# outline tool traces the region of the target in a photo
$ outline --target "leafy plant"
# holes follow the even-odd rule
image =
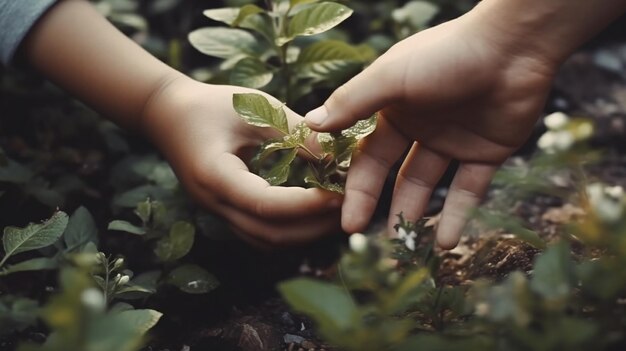
[[[368,59],[365,48],[353,46],[338,40],[327,39],[312,42],[305,38],[328,31],[342,22],[352,14],[352,10],[344,5],[335,2],[312,0],[267,0],[264,8],[251,4],[238,7],[230,7],[206,10],[203,15],[213,20],[227,24],[230,28],[210,27],[197,29],[189,34],[189,40],[196,49],[207,55],[223,59],[220,69],[230,84],[262,89],[286,102],[290,105],[319,87],[334,87],[357,72]]]
[[[338,133],[317,133],[317,139],[322,151],[320,155],[310,150],[307,144],[307,138],[312,135],[311,129],[302,122],[298,124],[290,131],[288,125],[287,118],[282,106],[272,106],[264,96],[253,93],[249,94],[233,94],[233,106],[240,116],[250,125],[272,128],[283,136],[266,141],[252,160],[252,166],[272,185],[279,185],[285,183],[289,177],[291,165],[299,151],[305,152],[309,158],[308,165],[309,174],[303,180],[308,184],[332,191],[342,193],[345,180],[345,173],[349,166],[352,153],[358,141],[373,132],[376,126],[376,116],[358,122],[353,126]],[[267,171],[262,169],[263,162],[271,155],[279,150],[284,152],[280,159]]]

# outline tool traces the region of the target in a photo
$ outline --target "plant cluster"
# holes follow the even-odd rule
[[[606,350],[621,349],[626,343],[623,300],[626,293],[626,218],[623,214],[626,197],[621,187],[589,182],[580,168],[582,160],[594,160],[597,154],[584,151],[584,140],[592,134],[585,131],[584,136],[573,140],[568,147],[549,148],[524,167],[531,175],[525,186],[534,190],[519,193],[526,197],[557,186],[553,179],[538,175],[570,173],[570,183],[561,185],[559,196],[575,204],[580,210],[574,220],[561,227],[559,239],[547,243],[518,219],[503,211],[503,201],[513,202],[508,192],[492,199],[498,206],[487,206],[477,211],[475,218],[489,227],[503,229],[543,251],[535,257],[532,272],[513,271],[501,280],[483,278],[463,286],[448,286],[438,281],[437,271],[441,262],[433,252],[431,232],[422,221],[414,224],[408,223],[400,216],[400,223],[396,228],[399,238],[392,241],[355,234],[350,239],[350,249],[340,260],[336,283],[301,278],[284,283],[280,286],[281,293],[295,309],[312,317],[317,323],[322,334],[333,344],[347,350],[448,350],[461,348],[465,350]],[[588,120],[572,119],[562,113],[546,118],[547,133],[562,130],[586,131],[593,127]],[[508,179],[514,173],[519,176],[520,167],[502,170],[498,179]],[[415,250],[414,242],[423,243]],[[546,141],[543,136],[539,141],[540,146]]]

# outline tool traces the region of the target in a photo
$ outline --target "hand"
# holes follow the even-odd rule
[[[381,112],[377,130],[358,146],[348,176],[342,212],[342,227],[347,232],[360,231],[366,226],[376,206],[384,180],[390,168],[401,156],[408,146],[412,145],[409,154],[403,162],[395,185],[388,227],[390,233],[400,211],[409,220],[420,219],[433,189],[452,158],[461,162],[448,193],[437,232],[437,243],[444,248],[453,248],[458,242],[469,209],[478,205],[499,165],[526,140],[543,107],[556,66],[540,59],[498,46],[502,39],[473,18],[466,16],[419,33],[398,43],[365,70],[333,93],[323,106],[307,114],[306,121],[313,130],[327,131],[345,128],[377,111]]]
[[[141,121],[141,127],[166,156],[183,185],[198,202],[227,219],[235,232],[245,240],[256,244],[287,245],[307,242],[340,229],[339,225],[341,198],[335,194],[317,189],[270,186],[265,180],[249,171],[244,161],[252,149],[268,138],[278,136],[269,129],[249,126],[239,118],[232,106],[233,93],[261,92],[249,89],[231,86],[214,86],[200,83],[178,74],[151,98]],[[303,119],[288,109],[289,123],[291,127]],[[265,94],[272,103],[279,104],[277,100]]]

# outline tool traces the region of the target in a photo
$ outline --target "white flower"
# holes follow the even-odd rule
[[[556,133],[556,137],[554,142],[554,146],[556,150],[563,151],[568,150],[574,143],[575,140],[573,134],[567,131],[559,131],[557,132]]]
[[[106,305],[106,302],[103,295],[101,291],[95,288],[88,288],[81,293],[81,302],[87,307],[97,311],[101,311],[105,309]]]
[[[416,247],[415,238],[411,236],[405,238],[405,244],[408,249],[412,251],[415,251],[415,245]]]
[[[555,136],[556,132],[549,131],[545,133],[538,139],[537,144],[537,146],[541,149],[545,151],[552,149],[552,148],[554,144]]]
[[[408,235],[405,229],[401,227],[398,230],[398,235],[399,239],[405,239],[407,236]]]
[[[549,115],[544,118],[544,123],[547,128],[553,130],[557,130],[562,128],[565,127],[569,119],[569,118],[565,113],[561,112],[556,112]]]
[[[549,131],[543,134],[539,139],[537,143],[538,147],[548,153],[552,153],[556,151],[566,151],[574,144],[575,140],[574,136],[568,131],[563,130],[561,131]]]
[[[367,247],[367,237],[364,235],[360,233],[354,233],[356,234],[352,234],[349,238],[349,243],[351,250],[358,253],[364,253]]]

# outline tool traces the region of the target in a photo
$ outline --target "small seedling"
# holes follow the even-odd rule
[[[336,133],[318,133],[317,139],[322,151],[318,154],[310,150],[306,143],[313,131],[302,121],[290,130],[283,106],[273,106],[262,94],[249,93],[245,94],[233,94],[233,105],[236,111],[243,120],[252,126],[272,128],[283,136],[267,140],[262,144],[259,151],[252,159],[252,168],[258,171],[262,177],[272,185],[279,185],[285,183],[289,177],[291,166],[300,150],[309,156],[308,163],[308,174],[304,179],[304,183],[338,193],[343,193],[345,182],[345,174],[349,167],[352,155],[358,141],[372,133],[376,127],[376,116],[357,122],[354,126]],[[280,159],[267,171],[263,169],[263,162],[271,155],[281,149],[284,153]]]

